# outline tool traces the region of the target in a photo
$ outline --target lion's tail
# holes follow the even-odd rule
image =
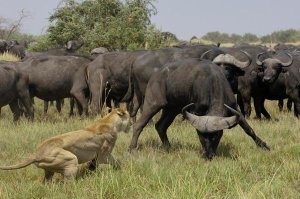
[[[36,162],[35,156],[31,156],[25,160],[21,163],[15,165],[7,166],[0,166],[0,169],[3,170],[11,170],[23,168],[28,166],[35,162]]]

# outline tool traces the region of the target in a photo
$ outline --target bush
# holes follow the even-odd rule
[[[158,47],[161,45],[160,40],[160,31],[152,27],[150,19],[151,15],[155,14],[156,10],[152,3],[153,0],[113,0],[109,1],[103,0],[88,0],[84,1],[70,0],[64,0],[60,7],[51,15],[50,20],[51,24],[48,30],[48,34],[47,41],[42,40],[40,46],[61,46],[66,44],[70,40],[75,40],[79,39],[84,41],[85,44],[80,51],[86,52],[90,52],[91,49],[102,46],[112,50],[120,49],[121,50],[145,48],[146,44],[151,47]],[[158,37],[157,41],[153,40],[153,36]]]

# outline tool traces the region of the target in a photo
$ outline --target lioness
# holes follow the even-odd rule
[[[78,170],[78,165],[84,163],[94,160],[95,164],[106,163],[110,164],[114,167],[119,167],[118,163],[111,154],[117,138],[117,134],[123,131],[128,133],[130,126],[129,122],[130,117],[127,111],[118,108],[113,110],[107,115],[91,125],[81,130],[65,133],[48,139],[41,143],[33,154],[29,156],[26,160],[19,164],[11,166],[1,166],[0,169],[5,170],[9,170],[22,168],[34,163],[38,167],[45,170],[44,182],[51,181],[55,172],[63,174],[64,179],[75,178]]]

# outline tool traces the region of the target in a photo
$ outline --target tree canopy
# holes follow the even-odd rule
[[[160,46],[163,38],[155,26],[151,24],[150,17],[154,14],[156,14],[156,9],[153,4],[153,0],[90,0],[83,1],[75,0],[64,0],[62,4],[57,8],[50,18],[51,25],[48,30],[48,39],[51,44],[60,46],[66,44],[67,41],[79,39],[85,42],[85,44],[82,51],[89,51],[94,48],[102,46],[112,50],[120,49],[120,50],[144,48],[154,48]]]
[[[246,33],[242,35],[236,34],[232,34],[222,33],[218,31],[213,32],[209,32],[207,33],[203,36],[200,38],[202,39],[214,42],[215,43],[221,42],[222,43],[233,43],[237,44],[246,43],[260,42],[265,43],[280,43],[295,42],[299,42],[300,40],[300,30],[290,29],[286,30],[276,31],[271,34],[260,37],[260,38],[254,34],[250,33]]]

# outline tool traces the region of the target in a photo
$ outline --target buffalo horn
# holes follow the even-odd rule
[[[240,51],[243,53],[247,56],[248,60],[246,62],[242,62],[238,60],[233,56],[229,54],[221,54],[216,57],[213,61],[213,63],[220,64],[225,63],[235,65],[235,66],[240,68],[244,68],[250,65],[251,63],[251,59],[248,53],[244,51]]]
[[[258,54],[257,53],[256,60],[256,64],[259,66],[261,66],[263,63],[264,62],[260,60],[260,56],[268,52],[263,52]]]
[[[193,103],[184,107],[182,110],[184,116],[192,125],[194,127],[201,132],[206,133],[211,133],[225,129],[228,129],[234,126],[239,122],[239,118],[241,117],[241,113],[228,106],[225,104],[223,105],[227,108],[235,115],[230,117],[210,116],[198,116],[190,113],[186,111],[190,106],[194,105]]]
[[[281,64],[283,67],[287,67],[291,65],[293,63],[293,59],[291,54],[287,53],[286,53],[289,57],[290,58],[289,62],[283,63],[282,61]]]
[[[212,51],[213,50],[208,50],[202,54],[200,58],[202,60],[204,60],[205,55]]]

